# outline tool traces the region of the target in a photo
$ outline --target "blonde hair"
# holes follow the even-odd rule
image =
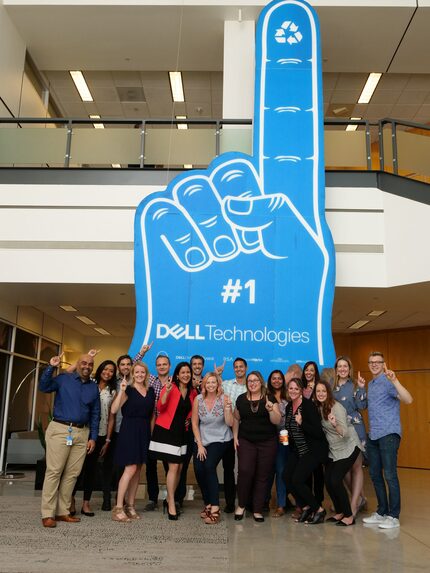
[[[134,387],[135,382],[134,381],[134,373],[137,366],[143,367],[145,369],[146,373],[145,379],[144,382],[144,386],[146,389],[148,388],[149,380],[150,373],[149,372],[148,366],[144,363],[140,361],[136,361],[133,365],[131,369],[131,382],[129,386]]]
[[[201,393],[205,398],[207,394],[206,387],[206,385],[209,379],[209,378],[213,377],[216,379],[217,385],[217,389],[216,393],[217,397],[221,395],[222,393],[222,381],[218,373],[216,372],[210,372],[205,375],[201,381]]]
[[[346,361],[349,367],[349,379],[353,382],[354,388],[357,388],[357,382],[354,378],[354,374],[353,367],[351,360],[348,356],[344,356],[342,355],[338,357],[337,358],[334,367],[336,375],[335,377],[335,381],[334,388],[338,388],[338,385],[339,377],[337,373],[337,369],[339,361]]]

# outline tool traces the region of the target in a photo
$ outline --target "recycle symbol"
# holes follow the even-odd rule
[[[302,40],[303,37],[299,30],[299,28],[294,22],[288,21],[284,21],[281,26],[281,27],[276,30],[275,36],[275,40],[279,43],[289,43],[290,45],[298,43]]]

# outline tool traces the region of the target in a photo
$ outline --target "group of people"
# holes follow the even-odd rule
[[[220,519],[220,501],[217,468],[222,461],[224,473],[225,513],[234,513],[235,521],[241,521],[248,510],[256,522],[262,522],[271,497],[272,485],[276,486],[276,507],[272,517],[282,517],[290,505],[294,508],[293,517],[297,522],[315,525],[327,521],[323,502],[325,488],[331,499],[333,514],[327,520],[343,527],[353,525],[358,512],[367,506],[363,486],[363,458],[367,460],[378,503],[376,511],[362,521],[384,528],[399,527],[400,489],[397,474],[397,453],[401,436],[399,402],[412,403],[412,397],[386,365],[382,352],[371,352],[368,363],[372,379],[367,386],[359,371],[355,378],[351,360],[345,356],[338,357],[333,369],[320,370],[315,362],[290,366],[285,374],[278,369],[271,372],[266,383],[259,371],[248,372],[246,359],[238,357],[233,362],[235,379],[222,380],[223,366],[203,375],[204,357],[195,355],[189,362],[179,362],[170,376],[171,365],[168,356],[160,355],[155,360],[156,374],[152,375],[142,359],[152,346],[144,345],[134,360],[128,355],[120,356],[116,363],[108,360],[101,363],[92,379],[95,351],[83,356],[65,372],[53,377],[54,369],[60,365],[61,357],[53,357],[41,377],[39,387],[42,392],[56,392],[53,418],[46,431],[47,467],[42,495],[42,522],[45,527],[55,527],[57,521],[77,522],[74,494],[79,473],[84,491],[81,514],[92,517],[90,501],[98,463],[101,459],[103,499],[102,510],[112,510],[112,520],[124,523],[140,518],[135,502],[142,465],[146,465],[148,500],[145,511],[157,509],[159,492],[157,461],[162,461],[165,470],[167,495],[162,507],[169,520],[178,520],[186,493],[187,473],[191,458],[204,503],[200,516],[206,524],[217,524]],[[111,506],[111,486],[117,481],[116,504]],[[368,408],[369,436],[366,431],[361,412]],[[237,485],[234,477],[237,456]]]

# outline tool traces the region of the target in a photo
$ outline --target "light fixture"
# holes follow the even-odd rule
[[[60,308],[67,312],[77,312],[77,309],[70,305],[60,305]]]
[[[191,164],[185,164],[183,165],[184,169],[192,169],[193,167],[193,165]]]
[[[111,163],[112,168],[121,169],[121,164],[117,163],[113,163],[112,165]]]
[[[96,323],[86,316],[82,315],[78,316],[76,316],[76,318],[87,325],[95,325]]]
[[[105,127],[103,123],[95,123],[93,124],[94,128],[99,129],[104,129]],[[100,115],[96,114],[90,114],[89,117],[91,119],[100,119]]]
[[[107,331],[104,329],[100,327],[97,327],[93,329],[103,335],[108,336],[112,335]]]
[[[368,104],[371,99],[381,77],[382,77],[382,73],[370,73],[367,80],[365,85],[358,100],[358,104]]]
[[[169,72],[169,78],[173,101],[179,103],[185,101],[184,96],[183,84],[182,80],[182,76],[181,72]]]
[[[93,98],[83,75],[82,71],[71,71],[69,72],[76,87],[83,102],[93,102]]]
[[[359,124],[350,124],[346,126],[346,131],[356,131],[359,126]],[[351,117],[350,119],[354,121],[358,121],[362,119],[361,117]]]
[[[177,125],[177,129],[182,130],[187,130],[188,128],[188,124],[184,123],[178,123]],[[175,115],[176,119],[187,119],[187,116],[185,115]]]
[[[382,315],[388,311],[385,310],[373,310],[367,314],[367,316],[378,317]]]
[[[356,330],[361,328],[370,322],[369,320],[359,320],[349,326],[349,327],[347,328]]]

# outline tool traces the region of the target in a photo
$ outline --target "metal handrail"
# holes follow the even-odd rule
[[[423,124],[391,118],[384,118],[378,121],[379,154],[380,166],[381,171],[385,171],[384,151],[383,132],[384,125],[391,125],[392,156],[393,172],[394,174],[398,175],[398,158],[397,135],[397,127],[400,126],[407,127],[413,129],[420,129],[430,131],[430,126]]]

